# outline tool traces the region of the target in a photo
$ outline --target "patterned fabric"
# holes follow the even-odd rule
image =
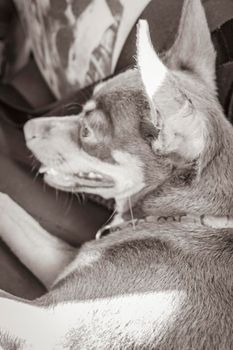
[[[100,80],[113,73],[116,63],[128,34],[138,17],[150,0],[29,0],[15,0],[18,9],[24,24],[27,34],[30,39],[33,52],[38,65],[43,75],[54,94],[59,98],[73,91]]]

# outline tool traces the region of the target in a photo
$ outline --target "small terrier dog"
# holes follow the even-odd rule
[[[151,43],[147,21],[139,21],[137,37],[137,67],[98,85],[95,89],[92,98],[84,105],[82,114],[64,117],[41,118],[29,121],[24,128],[27,145],[41,163],[41,172],[49,185],[65,191],[85,192],[115,199],[116,214],[111,225],[112,233],[98,240],[91,241],[76,249],[48,233],[31,217],[5,194],[1,194],[0,201],[1,237],[18,257],[47,287],[49,293],[30,303],[4,294],[0,299],[0,349],[42,350],[79,349],[157,349],[161,350],[216,349],[229,350],[233,348],[233,269],[233,220],[233,128],[224,116],[217,99],[215,79],[215,54],[201,0],[185,0],[177,38],[171,49],[159,58]]]

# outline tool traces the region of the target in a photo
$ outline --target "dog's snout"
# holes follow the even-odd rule
[[[40,137],[40,138],[45,136],[49,133],[51,129],[51,125],[47,122],[46,121],[42,122],[41,120],[37,119],[33,119],[29,121],[24,125],[24,133],[26,141],[27,141]]]

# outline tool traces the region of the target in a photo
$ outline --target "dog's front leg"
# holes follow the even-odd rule
[[[0,192],[0,237],[9,247],[12,251],[27,268],[49,289],[58,276],[62,271],[72,260],[76,253],[76,249],[60,239],[48,233],[24,210],[7,195]]]

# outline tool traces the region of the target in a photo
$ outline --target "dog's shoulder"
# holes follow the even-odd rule
[[[112,296],[123,291],[146,292],[161,287],[161,283],[170,284],[170,288],[179,288],[184,284],[192,287],[192,274],[201,274],[206,268],[206,264],[200,268],[200,261],[206,261],[208,266],[207,273],[214,276],[216,266],[227,270],[225,262],[231,260],[233,249],[232,228],[226,228],[222,229],[204,226],[202,216],[199,221],[195,219],[185,218],[183,223],[173,217],[166,218],[160,217],[158,221],[152,220],[142,221],[135,226],[128,224],[115,232],[97,241],[92,241],[84,244],[73,261],[58,278],[56,288],[65,286],[66,298],[75,300],[88,297],[94,298]],[[106,276],[106,283],[98,284],[100,276]],[[69,287],[75,282],[76,286],[75,290]],[[90,281],[94,287],[91,292],[89,286]],[[165,271],[161,280],[160,275],[161,271]],[[132,284],[131,276],[134,276],[134,283]],[[59,299],[65,297],[61,292]],[[224,271],[224,277],[229,272]],[[66,295],[69,289],[70,295]],[[207,281],[202,279],[203,283]]]

